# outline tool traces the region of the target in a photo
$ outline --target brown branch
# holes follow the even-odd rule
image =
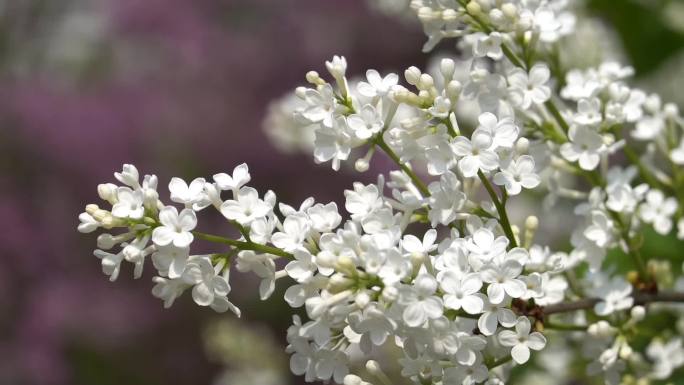
[[[538,311],[545,316],[552,314],[568,312],[593,308],[596,304],[602,300],[598,298],[588,298],[570,302],[566,302],[543,307],[539,307]],[[668,292],[650,293],[638,292],[633,295],[635,305],[645,305],[656,302],[684,302],[684,293],[678,292]]]

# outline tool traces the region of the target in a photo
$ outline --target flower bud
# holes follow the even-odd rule
[[[474,16],[476,16],[480,14],[482,10],[480,4],[473,0],[474,1],[471,1],[467,4],[466,9],[468,13]]]
[[[300,86],[295,89],[295,95],[301,99],[305,99],[305,96],[307,88],[302,86]]]
[[[346,57],[342,56],[335,55],[331,61],[326,61],[325,65],[330,74],[337,80],[342,79],[345,75],[347,67]]]
[[[115,237],[108,233],[101,233],[97,238],[97,244],[98,248],[105,250],[109,250],[117,244]]]
[[[525,31],[529,30],[533,27],[534,23],[533,19],[529,17],[522,17],[524,18],[520,18],[516,24],[516,29],[517,29],[521,31]]]
[[[527,138],[521,137],[516,142],[516,152],[519,154],[527,154],[529,150],[529,141]]]
[[[365,291],[361,291],[356,295],[355,300],[355,304],[361,309],[365,308],[367,306],[371,299],[369,294]]]
[[[132,245],[128,245],[124,247],[123,252],[126,261],[131,262],[135,262],[139,260],[142,256],[142,250],[141,250],[137,247]]]
[[[450,79],[452,78],[455,71],[455,63],[453,59],[447,58],[443,58],[440,62],[440,71],[442,75],[445,79]]]
[[[369,162],[367,159],[363,158],[358,158],[360,159],[357,159],[354,165],[356,171],[359,172],[366,172],[369,168]]]
[[[450,8],[445,10],[442,13],[442,20],[446,22],[450,22],[454,21],[458,19],[458,14],[456,10]]]
[[[139,173],[137,169],[134,165],[130,164],[124,164],[123,167],[122,172],[116,172],[114,175],[120,182],[132,187],[139,187]]]
[[[679,114],[678,107],[676,104],[671,103],[667,103],[664,107],[663,111],[665,115],[666,118],[671,119],[675,119],[677,118]]]
[[[629,359],[633,352],[633,349],[626,343],[621,346],[619,353],[620,358],[627,360]]]
[[[636,306],[632,308],[630,313],[631,317],[634,321],[638,322],[644,319],[646,314],[645,308],[642,306]]]
[[[505,16],[503,12],[499,9],[495,8],[489,12],[489,17],[491,22],[495,25],[501,25],[503,24],[505,20]]]
[[[420,75],[419,80],[417,87],[422,90],[427,90],[433,87],[434,85],[434,79],[428,74],[424,73]]]
[[[590,325],[587,330],[590,335],[596,337],[609,337],[614,334],[615,330],[607,321],[602,320]]]
[[[514,19],[517,18],[518,14],[518,10],[516,6],[512,3],[506,3],[501,6],[501,10],[506,17],[510,19]]]
[[[105,229],[111,229],[115,227],[122,227],[126,226],[126,223],[124,219],[120,218],[116,218],[112,216],[109,212],[105,212],[108,214],[101,220],[102,226]]]
[[[425,23],[427,23],[433,21],[436,19],[436,15],[430,7],[422,7],[418,9],[417,13],[418,19]]]
[[[331,277],[328,283],[327,289],[332,293],[337,293],[347,289],[355,283],[350,279],[341,274],[337,273],[332,276]]]
[[[91,216],[93,216],[93,218],[99,222],[104,222],[106,218],[111,218],[112,216],[110,212],[105,210],[99,209],[98,209],[91,213]]]
[[[334,268],[334,263],[335,265],[336,258],[333,254],[329,253],[319,253],[316,257],[316,264],[323,268]]]
[[[405,71],[404,75],[407,82],[412,85],[416,86],[419,82],[421,76],[421,72],[417,67],[413,66],[405,70]]]
[[[85,208],[85,212],[92,216],[94,216],[95,213],[100,210],[98,205],[94,204],[87,204]]]
[[[113,205],[118,202],[118,200],[116,192],[117,186],[111,183],[104,184],[99,184],[97,188],[99,197],[103,200],[108,202]]]
[[[472,0],[475,1],[479,5],[482,11],[487,12],[491,9],[491,5],[489,0]]]
[[[335,265],[335,270],[344,274],[348,276],[355,276],[357,273],[356,267],[353,261],[349,256],[344,255],[337,258]]]
[[[361,378],[357,376],[352,374],[349,374],[345,376],[343,381],[343,385],[361,385],[363,382]]]
[[[447,85],[446,90],[446,95],[451,99],[456,99],[459,97],[462,90],[462,85],[459,81],[455,80],[451,80]]]
[[[397,300],[398,296],[398,290],[396,287],[392,286],[387,286],[383,289],[382,293],[382,297],[385,301],[389,302],[393,302]]]

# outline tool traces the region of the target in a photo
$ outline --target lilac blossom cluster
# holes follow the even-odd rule
[[[558,331],[587,333],[593,337],[580,340],[590,375],[603,375],[607,384],[620,384],[628,378],[666,379],[684,360],[681,337],[654,339],[642,353],[630,345],[635,329],[651,311],[668,311],[680,316],[681,308],[654,308],[653,302],[684,302],[684,294],[658,283],[656,270],[640,251],[640,235],[647,225],[660,235],[684,237],[682,206],[684,148],[682,121],[676,107],[627,84],[633,69],[610,61],[586,70],[564,69],[557,59],[557,42],[573,31],[575,19],[564,1],[415,0],[411,3],[428,37],[425,50],[450,37],[472,56],[466,79],[456,80],[457,61],[445,57],[431,74],[412,66],[400,75],[368,70],[364,79],[348,80],[346,58],[337,55],[327,62],[328,80],[313,70],[305,75],[309,86],[297,88],[278,112],[288,131],[276,135],[295,147],[312,148],[316,163],[330,162],[335,171],[351,160],[358,173],[367,171],[376,151],[385,153],[399,168],[371,184],[356,183],[345,193],[344,216],[335,203],[316,203],[312,197],[295,207],[278,201],[275,192],[261,193],[247,184],[252,180],[246,164],[239,165],[230,173],[186,181],[174,177],[169,184],[171,205],[160,200],[155,175],[140,176],[136,167],[127,164],[115,177],[123,185],[101,184],[97,193],[111,208],[90,204],[80,216],[80,231],[108,230],[98,236],[96,253],[106,274],[115,281],[124,261],[135,264],[134,274],[139,277],[148,258],[156,271],[152,293],[168,306],[187,290],[198,305],[241,314],[229,300],[229,268],[258,275],[260,298],[271,297],[277,281],[286,281],[285,301],[293,308],[304,307],[308,320],[295,316],[287,335],[291,371],[309,381],[322,380],[348,385],[393,383],[377,361],[389,347],[401,349],[401,377],[415,384],[504,384],[512,366],[526,364]],[[543,222],[531,214],[518,224],[511,221],[506,204],[520,194],[545,194],[548,207],[562,201],[574,202],[578,224],[564,234],[571,248],[568,252],[554,251],[534,234]],[[196,231],[198,213],[213,206],[241,235],[236,239]],[[611,249],[622,249],[635,268],[627,276],[616,273],[604,258]],[[195,256],[190,247],[195,239],[217,243],[228,251]],[[477,111],[475,123],[466,125],[457,107],[469,102]],[[367,379],[351,372],[363,362]]]

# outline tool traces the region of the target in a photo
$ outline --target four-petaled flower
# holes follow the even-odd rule
[[[529,360],[530,356],[530,349],[539,351],[544,348],[546,344],[546,339],[540,332],[534,332],[530,333],[531,325],[527,317],[519,317],[515,326],[515,332],[508,330],[504,330],[499,333],[498,338],[501,345],[508,347],[512,347],[511,356],[516,363],[523,364]]]

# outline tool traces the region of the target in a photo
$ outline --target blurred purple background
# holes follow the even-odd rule
[[[201,338],[202,325],[217,315],[193,305],[187,294],[171,309],[163,311],[161,302],[151,296],[150,270],[137,282],[126,269],[116,283],[109,283],[92,253],[96,236],[76,233],[77,217],[86,203],[97,201],[96,184],[113,180],[112,174],[124,163],[135,163],[143,173],[158,174],[164,197],[169,176],[194,177],[228,171],[241,162],[249,163],[255,188],[276,190],[282,200],[296,204],[311,194],[321,201],[340,200],[343,189],[351,184],[351,176],[330,171],[329,165],[315,166],[310,155],[282,155],[266,139],[260,126],[269,102],[302,83],[306,70],[322,70],[324,61],[334,54],[346,55],[352,75],[366,68],[401,70],[407,63],[421,65],[425,59],[419,52],[424,39],[419,27],[369,10],[363,1],[336,0],[63,0],[0,1],[0,215],[3,220],[0,236],[0,384],[210,384],[222,368],[206,359]],[[256,291],[247,282],[234,284],[233,298],[243,307],[244,325],[267,324],[283,346],[290,317],[282,299],[275,296],[265,304],[258,304]]]

